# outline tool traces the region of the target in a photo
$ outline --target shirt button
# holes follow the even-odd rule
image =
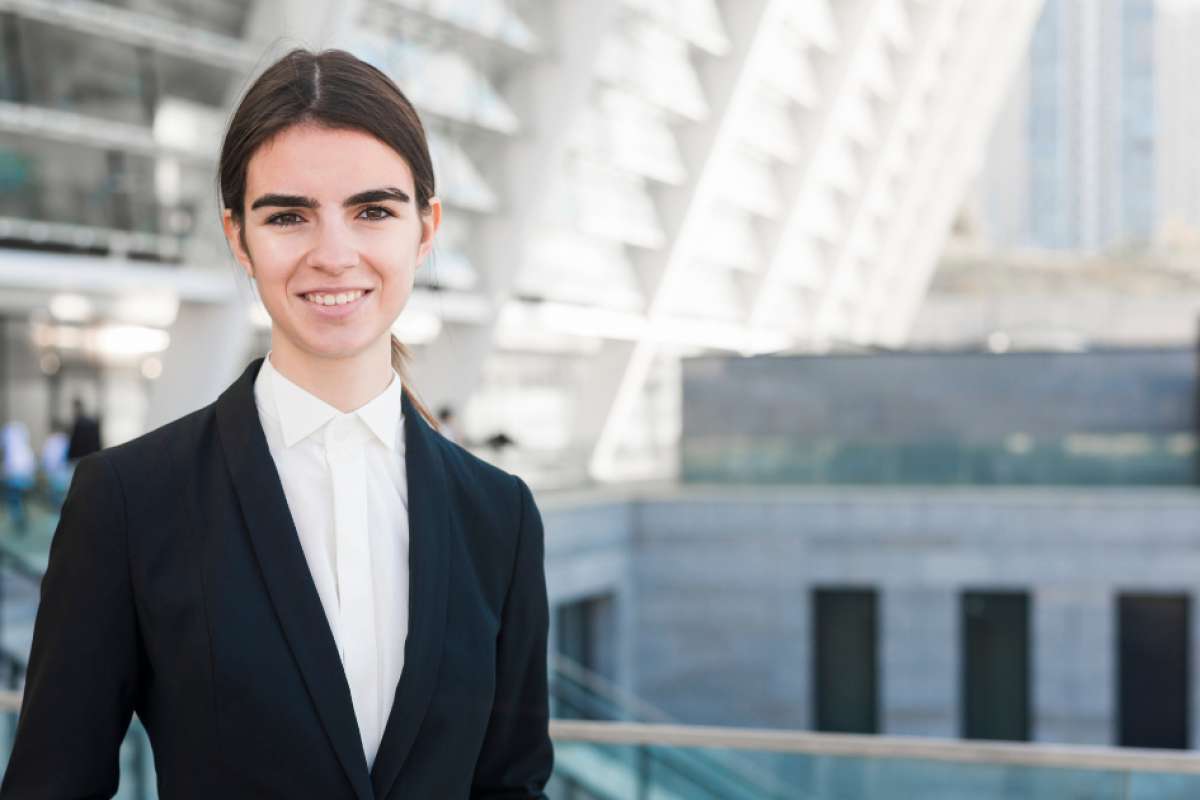
[[[349,434],[348,430],[344,428],[340,428],[335,431],[335,439],[338,441],[344,441]]]

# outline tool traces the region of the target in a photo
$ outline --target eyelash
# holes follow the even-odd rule
[[[300,224],[303,220],[297,212],[281,212],[267,218],[267,224],[277,227],[286,228]],[[370,206],[361,211],[358,217],[370,221],[377,221],[396,216],[391,210],[382,206]],[[379,216],[366,216],[369,212],[379,212]],[[295,220],[285,222],[283,218],[290,218]]]

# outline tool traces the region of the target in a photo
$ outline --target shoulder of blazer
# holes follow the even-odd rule
[[[215,445],[217,440],[215,407],[214,403],[127,442],[102,451],[123,481],[140,491],[152,491],[162,480],[176,481],[180,476],[171,473],[187,464],[200,464],[199,454],[206,448]]]
[[[463,493],[463,499],[468,500],[476,513],[476,517],[511,520],[514,536],[523,511],[522,482],[516,477],[474,455],[461,446],[446,439],[430,427],[430,439],[438,450],[447,475],[448,483]]]

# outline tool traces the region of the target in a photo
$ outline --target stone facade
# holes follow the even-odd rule
[[[634,496],[548,496],[541,499],[547,530],[547,568],[552,604],[609,592],[617,599],[618,683],[686,723],[804,729],[812,725],[811,598],[815,588],[874,588],[880,597],[880,718],[883,733],[956,737],[960,733],[960,594],[968,590],[1028,591],[1030,598],[1032,736],[1039,741],[1111,745],[1116,735],[1116,602],[1120,592],[1167,592],[1200,597],[1200,492],[1188,489],[948,488],[791,488],[685,487]],[[1192,669],[1192,741],[1200,745],[1200,670]],[[1200,664],[1200,614],[1192,610],[1192,664]]]

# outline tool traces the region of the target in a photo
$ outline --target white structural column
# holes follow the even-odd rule
[[[615,343],[602,354],[599,368],[586,388],[577,426],[577,438],[587,441],[595,431],[595,444],[589,467],[591,474],[602,479],[611,477],[625,425],[641,392],[661,342],[674,295],[694,252],[698,234],[720,185],[720,167],[735,144],[769,53],[770,40],[782,22],[786,0],[754,0],[726,5],[730,17],[725,21],[732,46],[729,58],[713,67],[705,83],[712,116],[683,143],[691,176],[671,214],[664,222],[668,229],[669,245],[663,252],[657,279],[649,291],[646,334],[633,344]]]
[[[856,289],[862,264],[881,257],[878,229],[885,226],[889,215],[894,218],[899,212],[892,197],[893,186],[903,180],[911,151],[909,145],[926,116],[928,107],[946,66],[946,52],[960,23],[964,0],[935,0],[915,14],[913,35],[906,64],[897,71],[899,91],[881,123],[881,135],[878,148],[865,168],[866,178],[864,187],[848,214],[846,235],[836,248],[836,255],[814,314],[813,335],[818,341],[830,336],[837,328],[841,298]]]
[[[433,343],[419,366],[420,392],[430,405],[462,408],[478,384],[487,357],[492,351],[496,326],[505,304],[511,299],[517,273],[544,213],[555,170],[561,167],[572,127],[587,99],[587,90],[603,37],[600,32],[610,29],[619,0],[562,0],[555,5],[550,25],[554,58],[529,65],[512,78],[508,94],[518,103],[527,132],[507,146],[494,173],[504,198],[503,212],[483,222],[477,260],[491,314],[482,325],[455,326]]]
[[[814,136],[802,175],[779,234],[778,241],[749,312],[748,322],[751,328],[762,328],[779,291],[805,253],[816,252],[814,229],[822,227],[825,215],[819,207],[835,202],[831,194],[837,191],[832,184],[841,182],[842,193],[853,188],[847,183],[860,183],[861,179],[850,182],[838,180],[835,173],[840,158],[848,156],[855,167],[854,143],[849,129],[857,123],[855,112],[861,110],[872,64],[887,57],[889,40],[885,35],[886,27],[896,14],[904,14],[902,0],[879,0],[861,5],[856,18],[843,18],[843,49],[831,70],[823,92],[826,98],[824,105],[811,122]],[[833,244],[834,249],[849,250],[844,236]],[[813,264],[816,275],[824,276],[826,264]],[[796,320],[802,327],[806,320]]]
[[[954,101],[944,104],[930,142],[917,166],[911,194],[901,203],[905,214],[913,216],[906,226],[896,226],[894,247],[887,247],[867,286],[857,324],[866,339],[892,346],[903,344],[937,265],[937,260],[986,147],[986,140],[995,122],[1043,4],[1043,0],[1016,0],[1000,4],[985,3],[975,11],[987,20],[964,46],[964,57],[950,77]]]

